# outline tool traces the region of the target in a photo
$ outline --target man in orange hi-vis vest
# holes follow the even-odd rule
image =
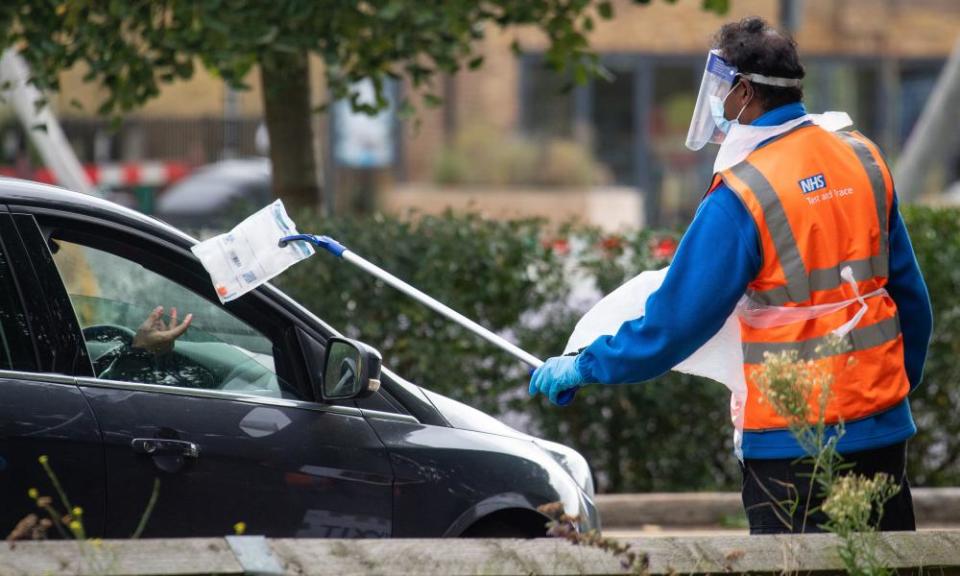
[[[804,72],[793,41],[755,17],[722,26],[708,58],[686,145],[697,150],[709,142],[721,144],[714,169],[715,175],[659,289],[647,299],[644,316],[624,322],[615,334],[598,338],[576,355],[551,358],[531,377],[530,395],[541,393],[560,406],[573,400],[576,390],[585,385],[642,382],[670,370],[703,345],[733,313],[739,316],[746,392],[733,402],[743,474],[742,497],[752,533],[819,531],[827,518],[817,508],[822,502],[818,488],[810,489],[810,466],[783,418],[761,399],[755,376],[767,353],[794,352],[799,359],[810,360],[833,381],[824,417],[831,435],[844,428],[836,447],[855,473],[872,476],[883,471],[899,483],[900,491],[884,505],[881,530],[915,530],[912,502],[905,471],[907,440],[917,432],[906,396],[920,382],[933,324],[929,296],[898,208],[891,173],[878,147],[856,131],[842,131],[851,120],[843,113],[808,114],[801,101]],[[794,511],[782,504],[808,492],[813,499],[800,498]]]

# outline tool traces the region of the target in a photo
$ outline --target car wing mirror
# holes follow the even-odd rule
[[[327,340],[323,368],[323,377],[319,391],[322,401],[343,400],[370,396],[380,388],[381,355],[377,350],[359,341],[338,337],[332,337]]]

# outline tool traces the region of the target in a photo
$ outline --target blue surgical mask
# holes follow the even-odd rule
[[[739,119],[749,102],[745,103],[734,120],[726,120],[724,112],[724,104],[727,97],[732,93],[736,86],[735,84],[722,99],[716,96],[709,96],[712,117],[717,127],[722,133],[727,134],[733,125],[739,124]]]

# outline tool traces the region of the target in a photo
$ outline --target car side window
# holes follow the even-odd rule
[[[24,308],[18,297],[18,290],[14,280],[12,268],[4,250],[0,247],[0,369],[30,371],[37,370],[37,363],[30,339],[30,329]]]
[[[55,261],[78,319],[96,376],[104,379],[217,390],[262,396],[297,398],[293,387],[287,385],[276,374],[272,341],[267,337],[223,308],[177,283],[129,259],[91,247],[56,239],[51,242]]]

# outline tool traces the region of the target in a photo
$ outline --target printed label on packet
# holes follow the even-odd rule
[[[275,277],[292,265],[312,255],[315,249],[306,242],[292,242],[281,249],[279,239],[298,233],[294,224],[287,214],[281,200],[276,201],[251,215],[230,231],[199,243],[191,249],[210,275],[216,292],[221,301],[225,303],[237,298]]]

